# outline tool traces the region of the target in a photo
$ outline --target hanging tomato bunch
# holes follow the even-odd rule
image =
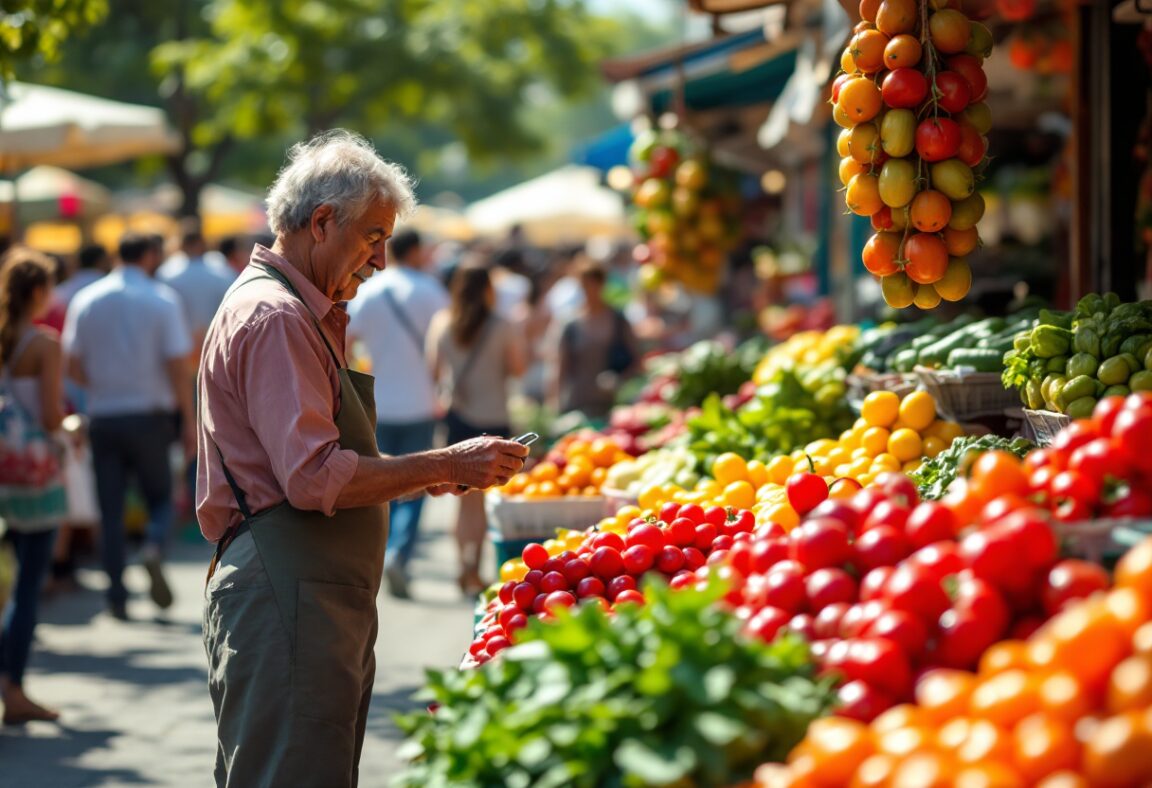
[[[980,243],[976,225],[984,213],[984,200],[975,190],[975,171],[985,159],[991,118],[985,99],[989,86],[982,66],[993,45],[990,31],[955,8],[959,0],[861,0],[861,20],[841,59],[842,72],[832,85],[833,117],[842,128],[836,148],[842,158],[839,173],[849,211],[870,218],[876,232],[865,246],[862,259],[867,270],[880,278],[885,301],[892,307],[934,308],[942,300],[959,301],[971,288],[971,272],[966,257]]]
[[[736,180],[728,173],[718,169],[678,131],[645,132],[637,137],[629,154],[634,176],[633,201],[636,208],[633,216],[635,228],[643,240],[634,251],[634,258],[641,264],[640,279],[647,287],[654,287],[666,281],[678,282],[691,291],[708,294],[716,292],[727,255],[738,239],[740,198]]]

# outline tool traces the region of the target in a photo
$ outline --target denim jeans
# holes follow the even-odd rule
[[[13,595],[7,610],[0,618],[0,675],[6,676],[13,685],[21,686],[32,643],[43,582],[50,564],[56,529],[52,529],[26,533],[10,531],[5,538],[13,545],[17,562],[17,577]]]
[[[130,478],[134,477],[144,498],[149,518],[146,533],[147,542],[163,551],[174,516],[169,448],[175,437],[175,421],[171,413],[150,413],[118,416],[91,417],[89,432],[101,515],[102,564],[109,578],[108,600],[115,605],[127,602],[127,593],[122,580],[125,563],[125,538],[124,519],[125,499]]]
[[[425,496],[421,495],[411,500],[390,502],[390,529],[387,547],[387,562],[404,567],[409,563],[418,540],[418,529]],[[415,422],[403,423],[378,423],[376,429],[378,448],[382,454],[395,456],[428,450],[432,447],[435,424],[433,419]]]

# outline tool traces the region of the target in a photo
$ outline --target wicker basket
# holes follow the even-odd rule
[[[848,375],[845,381],[847,388],[847,396],[850,403],[858,406],[868,394],[878,391],[892,391],[902,398],[916,389],[918,382],[916,375],[901,373],[877,373],[865,371]]]
[[[936,370],[917,366],[916,372],[922,385],[933,397],[941,416],[961,422],[983,416],[1001,415],[1005,409],[1019,404],[1019,395],[1014,391],[1004,389],[999,372],[974,372],[966,373],[948,370]]]
[[[504,496],[497,492],[491,491],[486,494],[485,503],[489,527],[495,538],[500,538],[506,541],[547,539],[553,537],[558,529],[583,530],[595,524],[602,518],[605,508],[605,498],[601,496],[530,499]]]
[[[1072,419],[1068,415],[1046,410],[1033,410],[1024,408],[1025,422],[1030,433],[1029,438],[1039,446],[1049,446],[1058,432],[1071,423]]]

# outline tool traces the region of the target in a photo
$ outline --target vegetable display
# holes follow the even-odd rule
[[[1017,388],[1026,407],[1063,413],[1075,418],[1087,418],[1100,397],[1152,390],[1152,302],[1122,303],[1113,292],[1103,295],[1091,294],[1081,299],[1072,313],[1042,311],[1035,325],[1018,334],[1011,349],[1004,356],[1003,382],[1006,388]]]
[[[781,758],[801,737],[809,722],[824,712],[830,699],[825,684],[815,680],[807,646],[799,638],[783,638],[770,645],[741,635],[741,621],[714,605],[719,591],[672,591],[653,585],[645,589],[646,605],[622,604],[611,617],[595,605],[585,605],[546,624],[535,622],[522,631],[518,644],[501,653],[501,658],[472,671],[430,671],[426,699],[436,704],[435,713],[415,713],[399,720],[413,760],[396,784],[416,787],[453,785],[556,786],[727,785],[746,778],[766,756]]]
[[[709,395],[714,393],[723,396],[735,395],[748,390],[744,387],[751,381],[754,370],[766,351],[762,340],[750,340],[733,351],[716,341],[706,340],[694,344],[682,352],[660,355],[645,362],[649,379],[637,399],[642,402],[664,402],[681,409],[701,406]]]
[[[833,119],[843,128],[836,146],[842,158],[839,171],[848,210],[871,219],[875,232],[863,250],[864,267],[880,279],[884,299],[891,307],[931,309],[943,301],[961,301],[971,288],[971,272],[966,258],[980,243],[976,226],[984,212],[984,200],[976,190],[976,171],[985,161],[991,118],[985,99],[989,87],[982,63],[992,50],[990,30],[953,7],[924,0],[863,0],[856,32],[841,56],[842,71],[832,85]]]
[[[916,482],[921,499],[938,501],[957,477],[964,476],[975,459],[984,453],[992,451],[1006,451],[1022,459],[1034,446],[1027,440],[1020,438],[1009,439],[994,435],[959,437],[949,447],[933,457],[927,459],[909,475]]]
[[[804,741],[790,754],[788,766],[769,764],[756,772],[757,788],[803,785],[1018,786],[1022,785],[1117,788],[1146,785],[1152,780],[1152,540],[1146,540],[1130,551],[1118,564],[1114,588],[1069,605],[1027,639],[1007,639],[988,649],[974,672],[947,669],[927,672],[916,682],[915,704],[893,708],[868,724],[839,716],[813,722]]]

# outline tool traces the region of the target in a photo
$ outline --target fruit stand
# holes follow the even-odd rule
[[[500,575],[478,606],[473,638],[459,670],[431,671],[425,695],[430,711],[400,718],[411,760],[398,785],[625,786],[1138,786],[1152,784],[1152,393],[1152,304],[1091,292],[1065,312],[1038,298],[1021,298],[991,313],[969,306],[929,312],[965,298],[974,279],[965,257],[978,248],[986,201],[975,188],[992,128],[983,69],[993,36],[947,0],[864,0],[830,93],[845,205],[872,225],[862,260],[891,307],[923,310],[898,322],[841,325],[738,348],[711,343],[649,362],[642,387],[629,389],[602,432],[583,430],[560,437],[540,460],[488,497]],[[729,238],[715,211],[724,201],[706,157],[670,132],[641,139],[634,193],[650,277],[706,291],[715,286],[712,256]]]

